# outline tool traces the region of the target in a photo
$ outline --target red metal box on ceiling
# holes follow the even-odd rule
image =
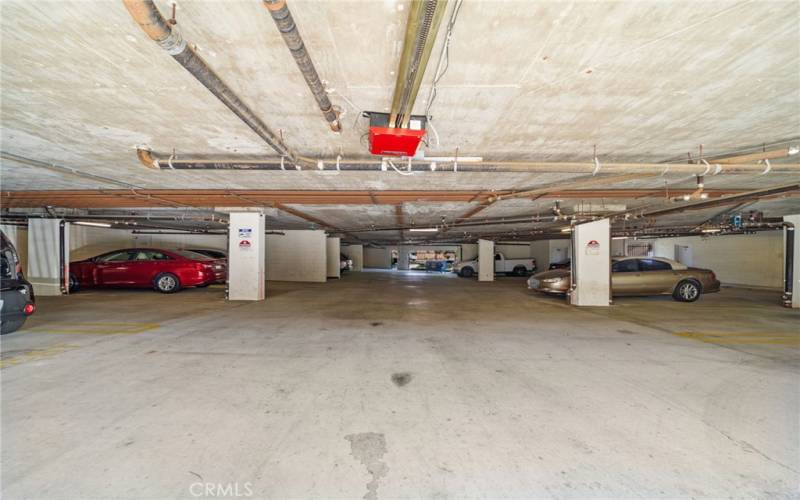
[[[411,116],[408,128],[389,127],[389,114],[369,112],[370,123],[369,132],[369,140],[370,152],[375,155],[388,156],[414,156],[425,133],[426,120],[424,116]]]

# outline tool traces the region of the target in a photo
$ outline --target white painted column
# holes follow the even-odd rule
[[[479,267],[478,276],[478,281],[494,281],[494,242],[489,240],[478,239],[478,263]]]
[[[411,247],[402,245],[398,247],[398,257],[397,270],[410,270],[410,259]]]
[[[340,259],[341,259],[340,238],[336,237],[328,237],[326,241],[326,274],[327,278],[340,278],[341,274]]]
[[[572,234],[574,249],[574,254],[572,258],[572,268],[574,288],[570,295],[571,304],[581,306],[608,306],[610,302],[610,219],[603,219],[597,221],[576,225]]]
[[[228,300],[265,300],[265,252],[266,244],[264,215],[259,212],[235,212],[230,214],[229,231],[229,243],[228,272],[229,276],[228,295]]]
[[[30,219],[28,223],[28,254],[26,278],[33,284],[35,295],[48,296],[54,296],[61,295],[68,290],[69,262],[69,224],[60,219]]]
[[[786,243],[788,238],[793,238],[793,250],[791,260],[792,284],[792,295],[790,304],[792,308],[800,308],[800,218],[800,214],[794,215],[784,216],[784,221],[793,224],[794,228],[784,228],[784,249],[787,248]],[[790,258],[784,250],[784,283],[788,276],[786,262]]]
[[[364,258],[363,253],[363,245],[348,245],[342,247],[342,252],[349,258],[353,261],[353,266],[352,271],[357,272],[363,271]]]

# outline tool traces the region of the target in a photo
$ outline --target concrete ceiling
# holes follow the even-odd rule
[[[464,2],[453,32],[448,70],[439,82],[436,100],[430,109],[436,134],[429,134],[426,156],[481,156],[488,159],[590,161],[594,144],[602,161],[664,161],[684,157],[703,143],[707,154],[721,154],[760,144],[800,137],[800,2],[658,1],[576,2],[471,0]],[[153,189],[452,190],[528,189],[574,179],[575,173],[420,173],[405,177],[392,172],[317,172],[151,171],[137,161],[134,147],[142,144],[179,156],[271,156],[273,152],[208,91],[142,32],[119,1],[77,1],[39,2],[4,0],[0,6],[2,85],[0,150]],[[179,30],[209,64],[270,127],[282,131],[286,143],[301,154],[314,157],[366,158],[364,110],[385,111],[391,103],[409,1],[289,1],[290,8],[333,102],[344,110],[342,134],[330,132],[276,28],[259,0],[177,1]],[[0,163],[2,190],[109,189],[109,184],[5,160]],[[397,222],[393,206],[291,206],[338,227],[388,226]],[[467,213],[476,203],[404,203],[406,221],[426,225]],[[796,181],[797,175],[720,175],[705,182],[712,189],[752,189]],[[554,203],[550,200],[500,202],[486,209],[480,217],[532,215]],[[666,175],[662,178],[622,183],[608,188],[692,188],[693,176]],[[414,112],[424,113],[442,39],[440,35]],[[773,216],[800,210],[797,198],[787,198],[765,205]],[[284,214],[275,218],[275,225],[302,225],[301,219]],[[634,206],[643,200],[607,199],[602,204]],[[161,12],[169,14],[171,2],[157,0]]]

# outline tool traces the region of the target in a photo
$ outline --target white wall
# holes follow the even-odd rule
[[[611,256],[625,256],[626,252],[626,239],[612,239],[611,244]]]
[[[478,244],[461,244],[461,261],[468,261],[472,260],[477,259],[478,255]]]
[[[566,239],[560,239],[558,240],[542,240],[531,242],[530,247],[531,256],[536,260],[537,268],[537,272],[546,271],[551,263],[562,261],[570,257],[571,249],[570,240]]]
[[[364,247],[363,251],[364,263],[364,268],[390,269],[392,267],[391,262],[391,248],[388,247],[384,248]]]
[[[327,274],[327,254],[326,233],[321,230],[282,230],[283,235],[275,234],[268,234],[266,240],[266,274],[267,280],[276,281],[318,282],[325,282]]]
[[[341,251],[350,259],[353,261],[353,267],[352,271],[357,272],[363,271],[364,263],[363,249],[363,245],[347,245],[341,247]]]
[[[502,253],[508,259],[524,259],[532,257],[530,243],[506,243],[498,242],[500,243],[495,243],[494,248],[495,253]]]
[[[111,229],[71,224],[70,237],[71,261],[81,260],[114,250],[129,247],[152,247],[170,249],[187,248],[194,247],[227,250],[227,237],[223,235],[191,234],[135,234],[130,230]]]
[[[63,224],[64,239],[61,238],[61,225],[63,221],[59,219],[37,219],[28,220],[28,257],[26,277],[34,287],[37,295],[49,295],[54,296],[63,294],[61,290],[67,288],[67,281],[70,258],[69,239],[70,224]],[[61,260],[63,256],[63,266]]]
[[[27,274],[28,250],[28,237],[27,228],[23,226],[5,225],[0,223],[0,228],[12,242],[16,249],[19,257],[23,273]]]
[[[340,238],[336,237],[331,237],[326,239],[326,278],[340,278],[341,270],[341,261]]]
[[[783,233],[778,230],[746,235],[700,236],[653,239],[653,256],[675,259],[675,245],[690,245],[695,267],[712,269],[723,284],[774,288],[779,289],[783,287]]]

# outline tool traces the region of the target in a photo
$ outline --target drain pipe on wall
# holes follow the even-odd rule
[[[342,129],[339,119],[339,114],[334,108],[323,85],[305,45],[285,0],[262,0],[274,21],[315,99],[325,119],[333,132],[338,132]]]
[[[166,21],[152,0],[123,0],[124,5],[132,17],[144,32],[176,60],[274,150],[293,164],[300,167],[313,167],[313,162],[299,156],[283,143],[280,137],[271,130],[233,91],[208,65],[182,37],[179,31]]]

